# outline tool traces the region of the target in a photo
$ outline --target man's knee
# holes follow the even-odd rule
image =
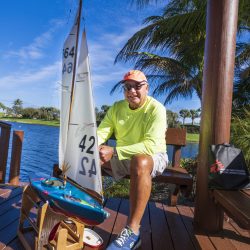
[[[150,175],[152,171],[153,167],[153,160],[151,156],[147,155],[140,154],[138,155],[134,155],[131,160],[130,170],[130,174],[133,175]]]

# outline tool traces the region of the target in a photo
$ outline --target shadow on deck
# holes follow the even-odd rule
[[[212,249],[218,249],[222,250],[237,249],[241,250],[245,249],[249,249],[250,240],[248,232],[238,227],[232,220],[225,217],[224,230],[217,234],[205,234],[194,232],[193,227],[193,215],[194,210],[193,206],[189,206],[179,205],[172,207],[166,205],[158,202],[149,202],[141,224],[142,249],[148,250],[181,249],[203,249],[207,250]],[[18,187],[13,187],[1,185],[0,188],[0,249],[16,249],[21,250],[23,248],[16,235],[20,213],[22,188]],[[103,223],[93,229],[102,236],[105,244],[104,249],[116,236],[126,224],[129,210],[129,203],[127,199],[115,198],[110,198],[106,200],[105,207],[110,213],[110,217]],[[85,250],[90,248],[85,246]]]

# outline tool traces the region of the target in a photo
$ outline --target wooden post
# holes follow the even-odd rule
[[[24,132],[22,131],[14,131],[13,134],[12,147],[12,151],[10,167],[9,183],[13,185],[18,185],[19,183],[20,168],[21,158],[22,147],[23,137]]]
[[[206,36],[205,51],[205,60],[203,76],[202,105],[201,127],[197,176],[197,191],[194,221],[196,230],[198,229],[213,232],[221,230],[223,225],[223,213],[215,204],[209,196],[208,183],[208,169],[211,162],[210,144],[228,143],[230,139],[230,130],[231,116],[232,98],[234,67],[237,25],[238,5],[238,0],[209,0],[207,4]]]
[[[0,183],[5,183],[6,169],[7,162],[8,156],[9,142],[11,127],[12,126],[8,124],[3,122],[0,122],[1,133],[0,134]]]

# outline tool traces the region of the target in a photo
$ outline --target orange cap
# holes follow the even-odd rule
[[[129,72],[124,75],[123,82],[127,81],[128,80],[132,80],[138,82],[145,82],[143,81],[147,82],[147,79],[143,72],[142,72],[138,70],[130,70]]]

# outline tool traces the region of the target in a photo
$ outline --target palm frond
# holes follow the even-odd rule
[[[250,44],[245,42],[240,42],[242,43],[237,43],[236,50],[236,63],[237,67],[240,67],[245,65],[246,64],[250,65]]]
[[[155,3],[155,4],[161,1],[164,1],[162,0],[132,0],[132,3],[136,3],[136,4],[139,8],[143,8],[144,7],[150,3]]]
[[[111,95],[118,90],[122,88],[121,87],[122,81],[121,81],[117,83],[116,83],[112,89],[111,89],[110,93]]]

